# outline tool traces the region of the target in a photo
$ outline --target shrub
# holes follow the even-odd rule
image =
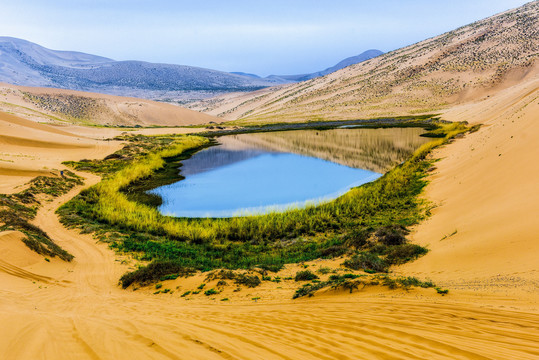
[[[334,270],[328,267],[320,267],[316,272],[322,275],[325,275],[330,273],[334,271]]]
[[[346,253],[348,249],[341,245],[334,245],[327,248],[321,250],[320,253],[321,257],[326,258],[328,258],[337,257]]]
[[[204,293],[207,297],[208,296],[214,295],[219,293],[219,291],[218,291],[213,288],[210,289],[205,291]]]
[[[248,287],[253,288],[259,286],[261,282],[260,278],[258,276],[254,275],[238,274],[235,279],[235,283],[238,285],[244,285]]]
[[[319,283],[311,284],[312,283],[304,284],[303,286],[296,290],[293,296],[293,299],[306,296],[312,297],[316,291],[326,286],[325,282],[321,283]]]
[[[344,261],[343,265],[348,268],[355,270],[369,270],[379,272],[387,272],[388,268],[388,265],[385,260],[384,260],[377,255],[372,253],[367,252],[363,252],[355,255],[349,259]]]
[[[449,290],[447,289],[442,289],[438,287],[437,287],[434,289],[438,292],[437,293],[442,295],[443,296],[447,294],[448,294]]]
[[[410,232],[403,227],[398,225],[393,225],[391,226],[386,226],[378,229],[375,233],[375,235],[380,243],[388,246],[395,245],[400,245],[406,243],[405,235],[406,235]]]
[[[360,285],[364,285],[362,281],[358,280],[347,280],[339,284],[339,286],[345,289],[347,289],[352,293],[354,289],[358,289]]]
[[[258,265],[259,268],[272,272],[277,272],[281,270],[284,266],[284,264],[280,263],[276,263],[278,264],[264,264]]]
[[[218,271],[210,272],[206,277],[206,281],[210,281],[215,279],[230,280],[234,280],[237,276],[235,272],[230,270],[224,270],[222,269]]]
[[[371,231],[370,231],[366,229],[354,229],[354,230],[344,236],[344,240],[347,246],[351,247],[355,247],[356,249],[360,249],[368,243],[368,239],[370,235]]]
[[[415,244],[404,244],[396,246],[390,247],[387,252],[386,261],[391,264],[402,264],[415,259],[427,253],[428,249]]]
[[[394,289],[400,287],[407,289],[413,286],[418,287],[427,288],[436,286],[430,281],[421,281],[414,277],[404,277],[392,278],[386,275],[378,279],[382,280],[382,285],[388,286],[390,289]]]
[[[168,274],[170,275],[166,275],[160,278],[160,281],[170,280],[174,280],[178,278],[179,276],[179,274]]]
[[[158,280],[167,275],[174,274],[179,274],[182,276],[186,276],[195,272],[192,268],[188,268],[178,264],[178,262],[173,260],[167,261],[155,261],[146,266],[135,271],[124,274],[120,279],[120,282],[123,288],[126,288],[133,283],[137,282],[143,285]]]
[[[309,281],[320,278],[310,270],[304,270],[296,273],[294,280],[297,281]]]

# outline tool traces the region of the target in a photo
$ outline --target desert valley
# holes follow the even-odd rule
[[[183,66],[112,60],[101,56],[50,50],[24,40],[0,37],[0,359],[539,359],[539,169],[539,60],[539,4],[538,0],[388,53],[372,49],[320,72],[263,77]]]

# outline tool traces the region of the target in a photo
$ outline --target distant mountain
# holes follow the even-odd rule
[[[249,73],[241,72],[231,72],[231,74],[242,75],[242,76],[246,76],[258,79],[262,78],[258,75]]]
[[[337,64],[322,71],[312,73],[308,74],[290,75],[271,75],[265,78],[281,82],[297,82],[309,80],[318,77],[326,75],[332,73],[341,69],[376,57],[383,54],[383,52],[379,50],[374,49],[370,49],[358,55],[347,58],[341,61]]]
[[[163,99],[168,98],[203,97],[231,91],[250,91],[282,83],[282,81],[257,78],[248,75],[236,74],[190,66],[152,63],[139,61],[117,61],[103,57],[77,52],[51,50],[25,40],[8,37],[0,37],[0,81],[17,85],[50,87],[97,92],[118,95]]]

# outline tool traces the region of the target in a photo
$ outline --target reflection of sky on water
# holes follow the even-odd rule
[[[182,217],[227,217],[237,215],[241,212],[262,213],[272,210],[280,210],[293,206],[304,206],[306,202],[315,202],[331,200],[342,194],[352,187],[374,180],[390,168],[401,162],[427,139],[418,136],[424,130],[415,128],[393,129],[362,129],[308,130],[238,135],[218,138],[221,145],[204,149],[182,163],[181,173],[187,179],[150,191],[163,197],[162,213]]]
[[[285,208],[295,203],[302,205],[307,201],[329,200],[342,194],[350,188],[378,178],[380,174],[365,170],[352,168],[315,158],[294,154],[281,153],[277,154],[266,153],[249,159],[188,176],[185,180],[151,191],[162,196],[164,201],[159,210],[165,214],[193,217],[221,217],[232,216],[242,209],[249,212],[261,212],[268,206],[277,209]]]

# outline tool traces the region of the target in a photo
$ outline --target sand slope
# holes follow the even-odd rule
[[[538,187],[539,169],[537,165],[539,154],[537,140],[539,133],[539,75],[535,78],[479,102],[467,104],[447,111],[442,117],[452,120],[466,120],[473,123],[481,122],[485,125],[478,132],[471,134],[436,152],[435,156],[443,159],[436,164],[437,169],[431,177],[432,182],[427,189],[426,196],[437,205],[430,219],[418,227],[413,239],[433,250],[427,256],[403,267],[402,272],[429,276],[437,282],[449,287],[493,292],[514,296],[516,292],[531,295],[536,303],[539,298],[539,194]]]

